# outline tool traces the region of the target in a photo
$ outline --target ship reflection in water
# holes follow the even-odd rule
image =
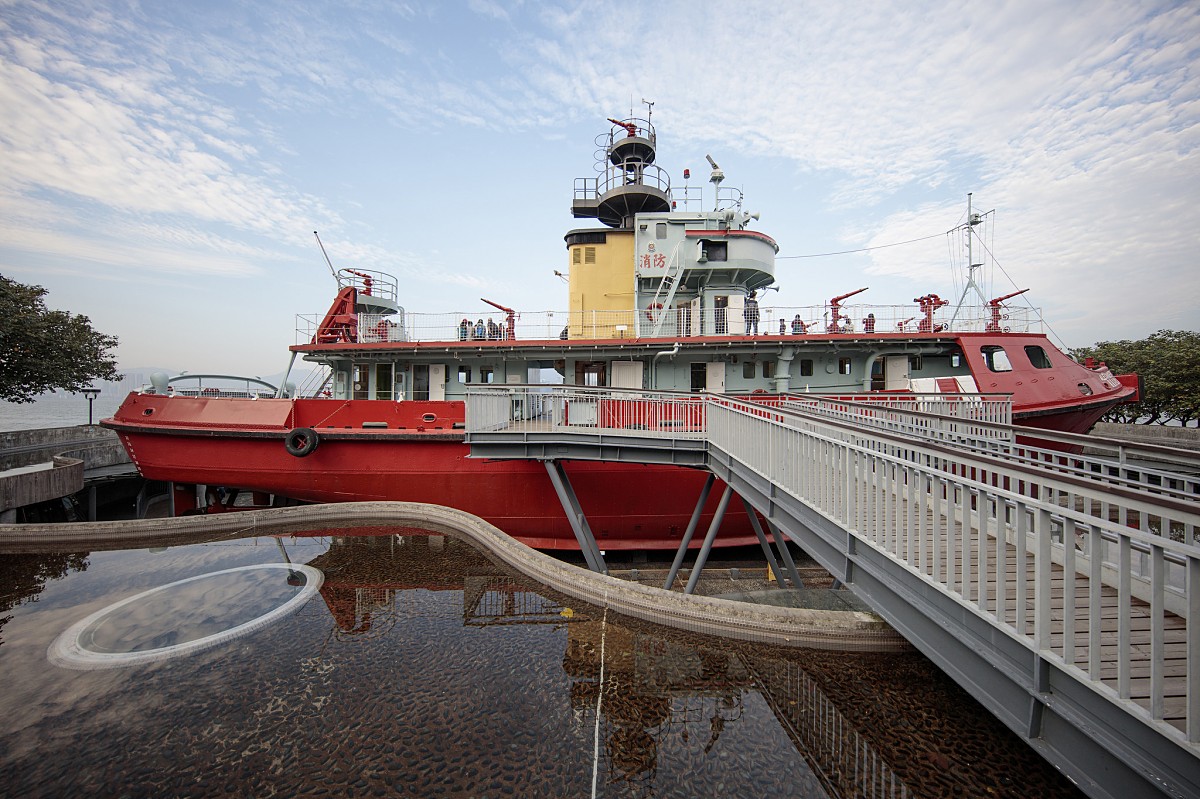
[[[510,573],[458,540],[403,529],[374,529],[337,535],[261,538],[163,549],[66,555],[0,555],[0,668],[8,685],[1,696],[0,765],[9,795],[312,796],[576,797],[595,795],[611,797],[734,797],[1079,796],[1075,789],[918,655],[866,655],[772,649],[690,635],[613,616],[555,595]],[[77,670],[49,665],[46,652],[65,629],[127,597],[188,577],[285,559],[321,570],[325,581],[303,607],[233,641],[192,655],[120,668]],[[219,625],[205,599],[189,610],[167,602],[183,636],[191,624]]]

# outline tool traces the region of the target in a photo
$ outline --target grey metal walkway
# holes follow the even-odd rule
[[[702,467],[723,480],[771,523],[825,567],[1034,748],[1094,797],[1200,796],[1200,484],[1195,453],[1086,439],[1095,455],[1070,455],[1017,444],[1002,403],[972,396],[958,400],[789,397],[764,399],[538,387],[508,387],[474,391],[467,400],[467,439],[474,455],[492,458],[531,458],[547,461],[612,459]],[[1044,435],[1062,445],[1071,437]]]

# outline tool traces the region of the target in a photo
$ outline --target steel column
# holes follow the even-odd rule
[[[684,534],[663,587],[666,590],[670,590],[685,558],[687,549],[698,525],[704,507],[716,478],[714,474],[708,471],[705,483],[700,493],[699,498]]]
[[[724,490],[696,561],[684,592],[686,594],[692,594],[694,590],[715,538],[732,494],[732,488],[727,484]]]
[[[544,461],[545,467],[573,530],[589,568],[605,575],[608,571],[602,555],[591,531],[585,515],[571,486],[568,478],[559,461]]]

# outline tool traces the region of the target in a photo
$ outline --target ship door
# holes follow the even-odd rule
[[[613,377],[612,383],[613,387],[641,390],[643,386],[643,361],[615,361],[612,363]]]
[[[438,401],[445,401],[446,369],[445,364],[430,364],[428,367],[428,399]]]
[[[884,368],[884,390],[891,391],[907,390],[909,386],[909,368],[910,360],[908,355],[901,355],[897,356],[886,356]]]
[[[412,399],[416,401],[425,401],[429,400],[430,389],[430,369],[429,365],[419,364],[414,364],[412,368]]]
[[[602,387],[607,385],[607,366],[605,362],[596,362],[578,361],[575,365],[575,385],[591,387]]]
[[[721,362],[711,362],[706,364],[706,391],[713,393],[724,393],[725,389],[725,363]]]
[[[375,367],[375,399],[389,401],[393,399],[394,383],[393,377],[394,365],[390,363],[378,364]]]

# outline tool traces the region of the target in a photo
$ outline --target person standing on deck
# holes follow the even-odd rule
[[[759,321],[759,310],[755,291],[751,291],[744,305],[744,316],[746,327],[746,333],[749,335],[758,335]]]

